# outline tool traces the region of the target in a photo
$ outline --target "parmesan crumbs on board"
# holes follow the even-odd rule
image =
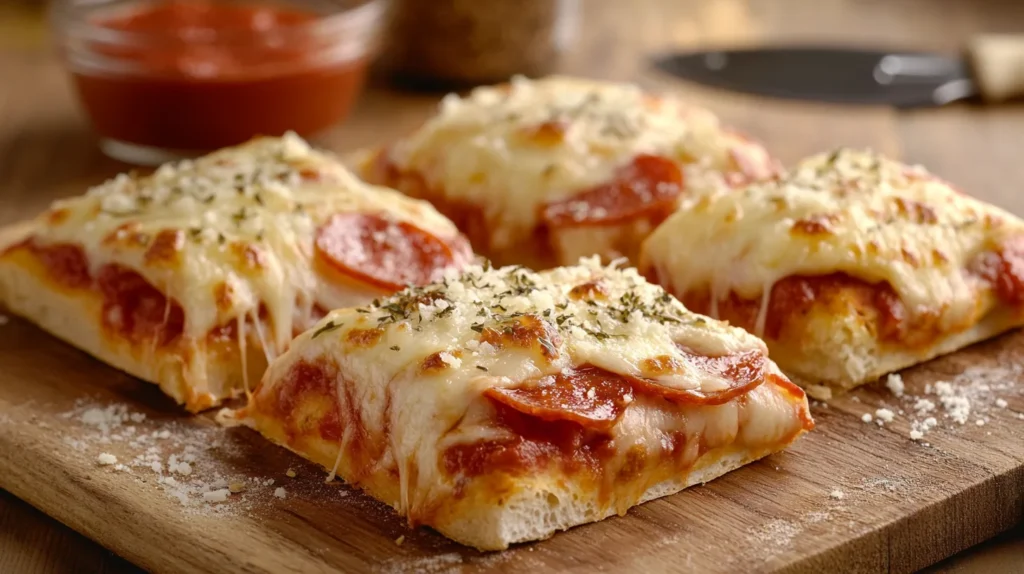
[[[273,487],[273,479],[256,476],[240,476],[236,468],[225,461],[240,455],[238,448],[223,428],[198,422],[194,419],[162,421],[131,410],[126,404],[102,404],[80,399],[71,410],[58,415],[69,424],[81,427],[62,436],[65,457],[82,457],[103,468],[129,475],[134,480],[160,490],[168,497],[179,502],[186,514],[221,514],[240,511],[247,512],[281,497]],[[332,497],[347,496],[348,490],[324,486],[322,491],[333,493]],[[322,488],[318,480],[316,488]]]
[[[1024,371],[1024,365],[1008,365],[998,369],[975,367],[970,367],[948,381],[939,381],[925,385],[923,396],[907,395],[902,378],[897,374],[888,375],[885,383],[894,396],[909,402],[908,410],[912,416],[908,435],[911,440],[921,442],[930,431],[940,426],[940,420],[950,422],[950,429],[965,425],[973,418],[975,426],[985,426],[990,420],[986,413],[993,409],[1005,409],[1010,405],[1005,398],[999,397],[995,393],[1010,391],[1016,386],[1016,380]],[[891,414],[894,420],[896,416],[888,407],[877,410],[874,416],[880,421]],[[1016,418],[1024,420],[1024,413],[1019,413]],[[865,422],[869,422],[865,415]]]
[[[892,373],[887,376],[886,383],[887,388],[897,397],[902,397],[905,391],[905,385],[900,373]]]

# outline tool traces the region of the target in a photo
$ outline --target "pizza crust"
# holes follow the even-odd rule
[[[866,305],[849,290],[841,289],[824,300],[816,303],[786,324],[779,340],[765,338],[772,358],[794,382],[800,383],[812,397],[823,400],[831,397],[834,392],[844,392],[861,385],[872,382],[889,373],[901,370],[993,337],[1021,325],[1024,320],[1018,312],[1001,306],[994,306],[977,322],[965,330],[939,337],[926,346],[913,348],[900,347],[880,341],[871,326],[879,311]]]
[[[497,505],[492,483],[476,481],[457,501],[446,503],[429,525],[456,542],[484,551],[503,550],[513,544],[545,539],[560,531],[584,524],[602,520],[617,513],[615,505],[600,504],[598,489],[580,488],[563,475],[548,473],[522,477],[503,477],[502,485],[505,493]],[[707,451],[689,471],[675,478],[661,482],[647,489],[633,506],[676,493],[694,485],[706,483],[775,452],[778,448],[765,448],[757,450],[741,449],[732,445]],[[267,439],[331,471],[337,458],[338,444],[317,439],[309,441],[302,450],[290,446],[289,437],[274,419],[257,415],[237,420],[231,411],[223,411],[222,420],[228,424],[244,424],[258,430]],[[363,478],[357,486],[373,497],[399,509],[399,484],[392,472],[381,470]],[[338,476],[353,472],[342,457],[338,467]]]
[[[503,505],[496,505],[485,499],[476,504],[471,498],[460,502],[451,509],[451,516],[442,518],[434,527],[447,536],[463,544],[482,550],[503,550],[512,544],[545,539],[560,531],[579,525],[602,520],[617,513],[615,508],[602,505],[596,500],[596,490],[573,489],[572,484],[553,476],[540,476],[527,481],[519,480],[515,482],[516,490],[508,496]],[[770,450],[754,453],[727,448],[711,450],[700,458],[690,471],[679,477],[659,483],[647,489],[640,497],[638,504],[673,494],[694,485],[703,484],[770,454]]]
[[[158,385],[163,391],[192,412],[204,410],[243,392],[244,370],[235,345],[231,352],[204,352],[200,347],[184,348],[189,344],[183,340],[173,347],[160,349],[113,339],[102,327],[102,298],[96,291],[67,289],[52,284],[39,262],[23,251],[15,250],[0,255],[0,303],[13,313],[31,321],[47,332],[110,365],[133,376]],[[250,343],[246,366],[253,385],[268,364],[266,358],[258,346]],[[30,234],[32,225],[19,224],[0,231],[0,245],[12,245]],[[189,361],[204,365],[207,374],[202,381],[196,381],[187,374]]]

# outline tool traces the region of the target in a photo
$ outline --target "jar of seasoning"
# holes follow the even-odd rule
[[[347,114],[363,84],[368,64],[376,50],[386,8],[386,0],[235,0],[56,0],[51,13],[56,39],[86,114],[101,137],[101,146],[107,155],[132,163],[152,165],[243,142],[257,135],[278,135],[292,130],[308,137],[336,123]]]
[[[382,58],[385,68],[402,80],[445,87],[500,82],[514,75],[540,76],[552,72],[557,66],[560,56],[574,40],[579,19],[579,0],[392,0],[387,19],[386,43]]]

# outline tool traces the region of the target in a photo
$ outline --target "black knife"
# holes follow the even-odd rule
[[[816,46],[763,47],[750,49],[718,50],[674,54],[655,58],[656,67],[684,79],[710,86],[757,95],[838,103],[889,105],[900,107],[936,106],[976,96],[993,103],[1024,94],[1024,36],[1000,35],[983,35],[973,39],[963,55],[908,51],[892,51]]]

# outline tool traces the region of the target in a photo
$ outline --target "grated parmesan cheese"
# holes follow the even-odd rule
[[[286,497],[286,491],[283,487],[279,487],[275,489],[274,494],[275,497],[281,499],[285,499]]]
[[[905,390],[905,385],[900,373],[893,373],[888,375],[886,382],[887,388],[897,397],[903,397]]]
[[[203,493],[202,497],[205,502],[218,503],[227,501],[230,494],[230,490],[225,488],[226,489],[220,489]]]
[[[104,452],[99,454],[97,458],[97,463],[102,466],[113,465],[117,463],[117,457],[112,454]]]

